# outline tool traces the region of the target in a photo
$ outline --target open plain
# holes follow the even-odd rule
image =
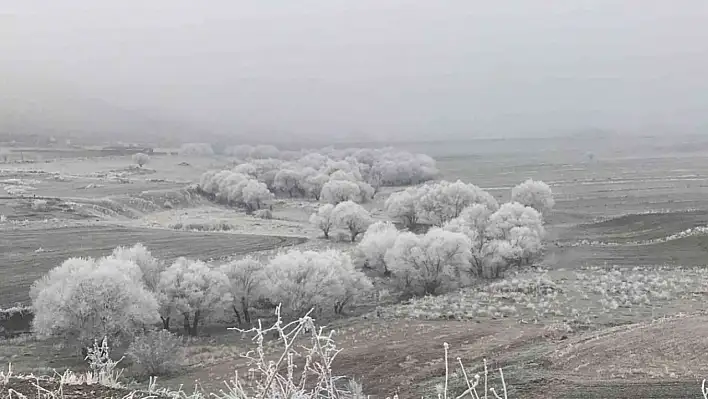
[[[464,146],[430,146],[427,152],[435,157],[443,179],[475,183],[501,200],[508,200],[511,187],[528,178],[545,181],[552,188],[557,205],[545,221],[548,238],[544,255],[534,266],[442,296],[415,299],[401,303],[382,303],[372,312],[366,305],[344,317],[328,320],[343,351],[334,363],[338,373],[360,380],[366,393],[380,398],[399,391],[401,398],[433,393],[444,372],[443,342],[449,343],[451,359],[460,357],[473,375],[484,358],[492,365],[504,368],[511,398],[677,398],[700,397],[700,381],[708,375],[708,321],[705,315],[708,286],[708,155],[702,142],[690,147],[693,137],[660,141],[649,138],[599,143],[574,138],[537,140],[531,149],[522,141],[469,142]],[[69,257],[107,255],[117,246],[142,243],[160,257],[170,259],[184,256],[219,262],[248,253],[271,252],[286,246],[349,248],[346,244],[325,242],[306,220],[318,206],[314,201],[279,199],[274,203],[273,219],[265,220],[208,201],[187,189],[207,170],[228,165],[230,159],[157,155],[143,169],[132,166],[129,157],[58,157],[49,160],[44,153],[42,162],[0,165],[0,308],[29,303],[30,284]],[[244,364],[239,355],[248,348],[249,340],[226,330],[231,320],[220,320],[187,344],[187,360],[180,374],[160,379],[161,386],[197,385],[215,392]],[[0,340],[0,362],[12,363],[18,373],[83,367],[70,353],[47,342],[27,337]],[[394,190],[386,188],[367,206],[374,217],[384,219],[383,198]]]

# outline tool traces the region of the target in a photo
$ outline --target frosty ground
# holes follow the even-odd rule
[[[402,395],[432,391],[442,372],[442,341],[450,342],[452,354],[475,366],[484,356],[505,369],[516,397],[574,397],[593,398],[620,397],[694,397],[699,390],[700,380],[708,375],[708,363],[702,360],[707,345],[705,316],[706,270],[708,209],[705,204],[708,157],[701,153],[623,153],[589,158],[580,153],[506,153],[500,151],[474,156],[438,155],[438,166],[447,180],[461,179],[483,187],[501,199],[507,199],[510,187],[530,177],[551,184],[558,204],[546,222],[550,238],[545,257],[536,268],[448,295],[393,305],[382,303],[377,312],[364,308],[347,318],[329,321],[338,331],[338,339],[344,350],[338,360],[339,372],[361,379],[370,394],[384,396],[399,389]],[[252,251],[271,251],[286,244],[322,248],[338,244],[325,241],[306,221],[318,205],[313,201],[281,199],[274,205],[274,220],[259,219],[188,194],[185,185],[195,182],[204,171],[225,165],[227,160],[156,155],[144,170],[131,166],[130,157],[49,160],[45,163],[0,165],[0,214],[6,216],[0,224],[0,308],[27,301],[30,283],[69,256],[107,255],[115,246],[142,242],[163,257],[190,256],[217,261]],[[187,364],[182,374],[159,382],[164,385],[199,384],[208,389],[221,389],[223,380],[231,377],[249,340],[225,330],[226,325],[216,325],[189,344]],[[54,349],[51,342],[20,338],[0,342],[0,361],[11,362],[17,371],[43,373],[55,369],[83,367],[73,354]],[[376,218],[383,218],[382,202],[393,189],[385,189],[367,206]],[[208,229],[208,225],[229,227],[216,232],[193,231]],[[47,202],[38,209],[35,196]]]

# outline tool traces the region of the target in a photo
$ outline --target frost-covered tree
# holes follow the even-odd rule
[[[335,225],[340,228],[343,228],[349,231],[352,243],[354,242],[359,234],[365,232],[366,230],[372,222],[369,212],[360,205],[352,201],[344,201],[335,206],[332,212],[332,216],[335,221]]]
[[[186,143],[182,144],[178,152],[180,156],[197,156],[208,157],[214,155],[214,151],[212,146],[208,143]]]
[[[221,311],[232,302],[228,277],[220,270],[212,267],[201,261],[182,258],[178,259],[161,274],[160,289],[168,305],[163,309],[172,310],[180,313],[184,318],[184,326],[185,332],[192,336],[197,336],[199,323],[213,313]],[[170,313],[161,315],[166,319],[170,318]]]
[[[273,257],[264,269],[266,278],[264,286],[268,288],[268,295],[272,302],[281,304],[281,310],[287,315],[293,317],[300,317],[314,308],[321,312],[331,308],[335,313],[340,313],[346,305],[371,286],[370,282],[364,274],[354,268],[348,255],[336,250],[328,250],[320,252],[310,251],[291,250]]]
[[[403,191],[393,193],[386,199],[384,207],[385,211],[389,217],[402,223],[404,227],[411,229],[415,227],[418,221],[417,208],[418,195],[417,190],[413,188],[410,188]]]
[[[224,153],[228,156],[236,157],[240,159],[244,160],[249,158],[253,147],[249,145],[237,145],[235,146],[227,147]]]
[[[496,238],[505,239],[509,239],[513,227],[528,227],[532,232],[540,237],[544,236],[545,232],[542,215],[538,211],[531,207],[515,202],[504,203],[497,211],[490,215],[490,220],[489,233]]]
[[[329,158],[319,153],[315,152],[311,152],[301,157],[297,160],[297,164],[303,167],[310,167],[316,170],[320,170],[324,168],[327,163]]]
[[[301,172],[289,169],[282,169],[274,176],[274,188],[279,191],[289,194],[291,198],[295,196],[304,194],[304,186],[303,188],[304,177]]]
[[[411,154],[406,152],[389,149],[379,151],[378,158],[371,166],[369,174],[377,176],[383,185],[392,186],[412,185],[421,183],[434,178],[438,175],[438,171],[435,165],[435,161],[430,157],[422,154]]]
[[[166,266],[164,262],[154,257],[150,251],[140,242],[131,247],[120,246],[114,249],[111,256],[114,258],[135,263],[139,268],[141,272],[141,278],[147,289],[154,293],[158,292],[158,286],[161,272],[165,270]]]
[[[541,181],[536,181],[529,179],[524,182],[514,187],[511,193],[511,200],[533,208],[540,212],[542,214],[546,214],[551,211],[555,204],[551,188],[545,183]]]
[[[497,202],[491,194],[472,184],[468,184],[458,181],[454,182],[442,181],[438,183],[421,186],[418,190],[417,211],[419,218],[423,218],[432,224],[437,226],[441,226],[445,223],[459,216],[465,208],[474,204],[485,204],[489,209],[496,210],[498,206]]]
[[[446,279],[454,278],[460,268],[466,267],[470,257],[471,243],[468,237],[463,234],[444,230],[440,228],[433,228],[424,235],[419,236],[409,232],[401,233],[396,240],[394,246],[386,253],[386,262],[389,268],[404,289],[425,294],[438,294]]]
[[[444,230],[466,234],[472,242],[469,273],[474,276],[491,278],[500,276],[502,272],[512,265],[518,265],[524,262],[528,262],[542,251],[545,232],[541,215],[534,209],[518,203],[505,203],[497,211],[493,212],[484,205],[476,204],[465,209],[459,217],[445,224]]]
[[[329,175],[320,173],[310,176],[305,179],[305,191],[307,195],[313,198],[318,201],[320,200],[320,196],[324,185],[330,181]]]
[[[358,184],[354,182],[345,180],[331,180],[323,185],[320,198],[323,201],[335,205],[345,201],[358,201],[361,196],[361,190]]]
[[[242,204],[250,211],[254,211],[260,209],[268,201],[273,200],[273,194],[270,192],[265,184],[255,180],[249,179],[241,191]]]
[[[227,170],[222,171],[209,171],[204,173],[200,179],[199,186],[202,192],[205,193],[218,202],[233,205],[243,206],[249,211],[254,211],[260,209],[262,205],[273,198],[272,194],[268,189],[265,183],[260,182],[247,175]]]
[[[323,231],[325,239],[328,239],[330,231],[335,225],[335,220],[333,216],[333,211],[335,206],[331,204],[325,204],[320,206],[317,212],[312,214],[309,219],[310,223],[319,229]]]
[[[227,277],[229,281],[230,293],[233,300],[232,307],[240,325],[243,315],[243,320],[247,323],[251,323],[250,310],[250,303],[257,295],[259,289],[261,289],[264,277],[264,265],[255,258],[249,256],[239,260],[222,265],[220,269]]]
[[[275,159],[279,157],[280,153],[279,149],[272,145],[257,145],[252,149],[250,153],[250,157],[256,159],[266,159],[271,158]]]
[[[61,337],[67,344],[82,346],[91,340],[106,337],[114,341],[123,342],[129,341],[138,332],[146,327],[159,321],[158,303],[154,294],[147,290],[143,283],[141,269],[133,262],[112,257],[97,258],[70,258],[33,284],[30,294],[35,315],[33,329],[38,338]]]
[[[359,203],[364,203],[368,202],[373,199],[376,191],[371,185],[363,181],[360,181],[356,183],[359,187],[360,193],[358,200]]]
[[[147,154],[141,153],[137,153],[133,155],[133,162],[139,166],[139,167],[143,167],[145,165],[150,162],[150,158]]]
[[[257,178],[258,174],[258,170],[257,169],[253,164],[249,163],[244,163],[234,166],[232,169],[233,172],[238,173],[249,176],[255,178]]]
[[[388,276],[390,272],[386,262],[386,254],[394,245],[400,233],[392,223],[388,222],[376,222],[368,227],[356,249],[355,253],[359,261],[366,267],[380,271],[383,275]]]

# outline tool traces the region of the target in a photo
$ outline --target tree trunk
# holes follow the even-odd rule
[[[249,307],[245,296],[241,296],[241,301],[242,311],[244,315],[244,319],[246,323],[250,324],[251,322]]]
[[[184,313],[184,319],[183,323],[184,331],[185,335],[191,335],[190,323],[189,319],[189,315],[188,313]]]
[[[241,323],[242,325],[242,321],[239,310],[238,309],[234,304],[232,307],[235,313],[236,319],[237,317],[237,321],[240,327]]]
[[[171,317],[166,317],[166,318],[161,316],[162,323],[163,325],[163,329],[165,330],[169,330],[170,318]]]
[[[191,330],[190,332],[191,336],[192,336],[196,337],[198,333],[198,325],[200,316],[200,312],[201,311],[197,310],[194,315],[194,317]]]
[[[329,239],[329,230],[327,229],[328,230],[323,230],[324,234],[324,238],[327,239]]]

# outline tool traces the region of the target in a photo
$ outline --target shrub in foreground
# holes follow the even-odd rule
[[[63,338],[66,343],[84,345],[87,341],[102,337],[108,337],[112,340],[127,340],[146,326],[158,322],[158,304],[154,295],[146,289],[142,279],[142,272],[136,263],[111,257],[97,259],[88,258],[70,258],[33,284],[30,293],[35,314],[33,328],[39,338],[58,337]]]
[[[128,357],[148,376],[160,376],[172,374],[178,370],[182,364],[184,357],[184,348],[180,338],[166,330],[149,331],[144,335],[138,336],[131,344],[127,352]]]

